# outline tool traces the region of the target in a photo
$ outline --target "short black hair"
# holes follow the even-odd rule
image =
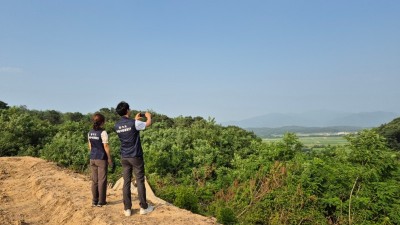
[[[129,109],[129,104],[123,101],[122,101],[117,105],[116,109],[116,113],[117,111],[118,115],[122,116],[126,115]]]

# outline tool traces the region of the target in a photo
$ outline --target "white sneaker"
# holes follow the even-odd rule
[[[148,205],[148,208],[146,209],[140,208],[140,214],[143,215],[147,214],[153,211],[154,210],[154,206]]]
[[[126,209],[128,210],[124,210],[124,215],[128,217],[129,216],[131,216],[131,209]]]

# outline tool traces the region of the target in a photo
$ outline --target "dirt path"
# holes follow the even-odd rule
[[[22,224],[36,225],[43,224],[96,224],[103,225],[122,224],[173,225],[206,225],[217,224],[214,219],[191,213],[191,212],[170,205],[162,204],[156,204],[156,210],[148,215],[139,215],[139,209],[137,196],[133,195],[133,211],[131,217],[124,217],[123,212],[122,195],[121,191],[108,190],[107,197],[108,205],[103,207],[91,207],[91,200],[90,181],[89,177],[66,170],[58,167],[54,164],[41,159],[29,157],[0,157],[0,224]]]

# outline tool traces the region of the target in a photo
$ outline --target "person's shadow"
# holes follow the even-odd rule
[[[123,202],[122,198],[121,200],[109,201],[107,201],[107,204],[110,205],[114,205],[123,203]]]

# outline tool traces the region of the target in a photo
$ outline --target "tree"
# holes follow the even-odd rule
[[[0,101],[0,110],[3,109],[8,109],[9,108],[8,104],[2,101]]]
[[[50,122],[50,124],[57,125],[57,124],[61,124],[63,122],[62,119],[62,113],[55,110],[47,110],[45,111],[41,111],[39,114],[39,115],[42,120],[46,120]]]
[[[375,172],[380,174],[374,176],[380,177],[389,172],[385,170],[391,170],[393,166],[393,162],[392,155],[388,147],[387,147],[385,138],[380,135],[376,132],[372,130],[364,130],[356,134],[352,134],[345,137],[349,142],[349,147],[351,151],[349,155],[349,161],[356,164],[360,165],[368,171],[364,171],[368,173]],[[366,174],[362,172],[363,173],[359,175],[365,176]]]
[[[379,127],[375,129],[379,134],[386,138],[389,146],[393,149],[400,151],[400,118],[396,118],[387,124],[384,124]]]
[[[68,112],[63,114],[63,119],[61,119],[65,122],[66,121],[70,121],[77,122],[85,120],[88,121],[91,119],[84,117],[86,116],[79,112]]]
[[[47,140],[51,138],[54,133],[54,127],[47,121],[41,120],[34,114],[22,107],[12,107],[8,109],[0,111],[0,156],[25,155],[39,156],[39,149],[43,147]]]
[[[394,152],[387,147],[385,138],[381,136],[374,130],[364,130],[356,134],[346,136],[349,143],[350,150],[349,155],[349,160],[355,166],[356,170],[353,186],[350,193],[350,197],[348,201],[348,222],[350,225],[354,221],[355,224],[365,223],[365,221],[374,221],[379,222],[385,220],[394,224],[398,224],[400,220],[398,209],[400,209],[400,190],[397,188],[400,184],[399,168],[400,166],[398,159],[399,155]],[[358,197],[353,200],[352,199],[353,196]]]
[[[81,172],[85,171],[88,165],[89,151],[87,141],[87,133],[89,129],[89,125],[83,122],[79,122],[67,121],[58,127],[58,131],[52,138],[44,147],[41,151],[41,157],[55,162],[59,165],[66,167],[68,167]]]
[[[286,133],[283,138],[282,142],[278,142],[276,146],[276,155],[275,159],[278,160],[292,160],[296,153],[298,153],[302,149],[303,145],[299,140],[299,138],[293,133]]]

